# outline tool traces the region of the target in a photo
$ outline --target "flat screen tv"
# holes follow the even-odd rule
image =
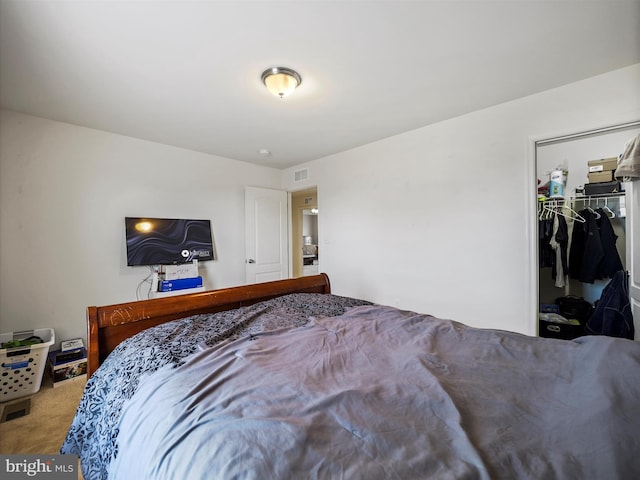
[[[127,260],[127,266],[145,266],[190,263],[195,259],[199,261],[214,260],[214,253],[210,220],[177,219],[126,217],[125,221]]]

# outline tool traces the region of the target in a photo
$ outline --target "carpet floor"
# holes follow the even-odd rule
[[[29,414],[19,418],[0,423],[0,454],[58,454],[74,415],[82,395],[86,381],[84,378],[54,388],[45,376],[39,392],[31,396],[31,404]]]

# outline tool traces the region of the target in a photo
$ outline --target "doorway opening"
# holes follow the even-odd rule
[[[318,213],[317,188],[313,188],[291,193],[291,223],[292,233],[291,248],[292,256],[291,261],[293,277],[312,275],[319,273],[320,254],[318,246]]]
[[[584,211],[598,219],[605,215],[604,219],[597,221],[597,232],[606,224],[614,234],[613,248],[607,251],[609,266],[616,258],[621,268],[628,271],[633,264],[633,251],[632,223],[627,217],[633,210],[624,207],[633,203],[614,178],[614,172],[618,154],[622,152],[625,143],[639,132],[640,122],[634,122],[536,140],[533,143],[534,168],[538,183],[536,212],[532,217],[537,224],[534,230],[534,293],[533,297],[537,300],[531,331],[541,336],[552,336],[569,331],[567,327],[550,326],[539,320],[541,313],[551,312],[555,307],[563,314],[560,305],[578,300],[593,308],[613,274],[599,267],[592,277],[582,273],[582,260],[591,261],[596,256],[574,255],[579,249],[572,250],[576,228],[585,231],[583,225],[588,225]],[[550,238],[555,238],[554,224],[556,219],[561,219],[566,226],[566,254],[564,260],[561,246],[550,254]],[[598,165],[608,159],[612,161],[613,169],[600,167],[591,171],[591,164]],[[552,176],[557,172],[561,174],[560,181],[556,187],[557,191],[551,191]],[[567,318],[581,323],[576,330],[581,334],[586,318]],[[595,189],[602,186],[601,192]]]

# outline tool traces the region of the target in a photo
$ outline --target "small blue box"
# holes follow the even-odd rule
[[[203,287],[203,281],[201,276],[197,277],[187,278],[171,280],[163,280],[159,282],[159,291],[164,292]]]

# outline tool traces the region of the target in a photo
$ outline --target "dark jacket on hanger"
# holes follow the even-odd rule
[[[586,222],[584,223],[574,222],[570,245],[568,265],[569,269],[569,277],[576,280],[580,280],[580,273],[582,266],[582,260],[584,255],[586,238]],[[578,213],[584,218],[584,212],[582,211]]]
[[[564,216],[558,214],[558,228],[555,235],[555,241],[559,244],[560,252],[561,263],[562,267],[563,275],[567,275],[569,270],[568,267],[568,258],[567,258],[569,238],[568,231],[568,226]],[[554,271],[553,278],[555,279],[556,274]]]
[[[633,339],[635,334],[630,302],[628,292],[628,277],[627,272],[621,270],[615,273],[610,281],[603,290],[601,297],[596,306],[594,313],[588,321],[585,329],[588,334],[599,335],[603,335]]]
[[[600,219],[597,220],[599,227],[601,244],[603,251],[603,256],[598,273],[597,278],[601,279],[608,278],[612,278],[617,271],[623,270],[623,266],[616,246],[617,235],[615,234],[609,218],[601,207],[595,210],[600,214]]]
[[[544,219],[539,221],[539,262],[541,268],[548,267],[555,267],[555,253],[551,247],[550,242],[553,232],[553,219]]]
[[[582,225],[582,229],[574,227],[574,233],[578,230],[577,236],[582,235],[583,239],[578,239],[578,243],[583,242],[583,249],[581,258],[574,258],[574,255],[580,255],[579,251],[574,251],[574,244],[572,243],[570,258],[574,263],[570,267],[571,278],[577,279],[585,283],[593,283],[597,277],[600,264],[604,256],[600,235],[595,213],[588,209],[584,209],[578,213],[587,221]]]

